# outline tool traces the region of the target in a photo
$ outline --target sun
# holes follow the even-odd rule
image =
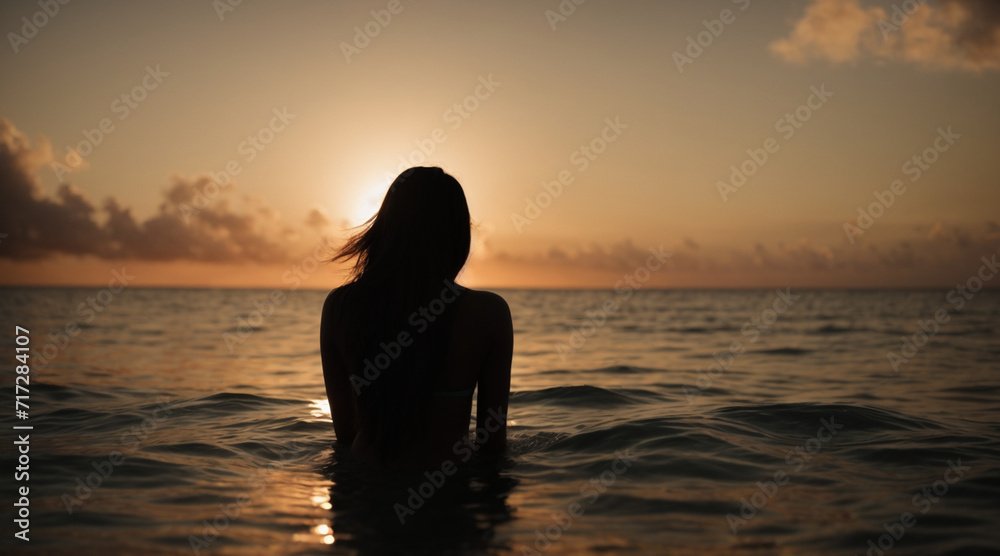
[[[353,227],[362,225],[378,212],[385,194],[388,189],[390,184],[384,180],[373,180],[366,185],[358,187],[354,193],[348,218],[349,225]]]

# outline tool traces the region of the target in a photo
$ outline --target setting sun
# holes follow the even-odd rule
[[[365,223],[377,213],[390,183],[384,183],[380,180],[376,179],[363,186],[357,188],[352,194],[354,198],[351,201],[351,210],[347,220],[350,227],[362,226]]]

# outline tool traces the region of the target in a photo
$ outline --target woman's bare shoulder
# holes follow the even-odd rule
[[[501,296],[490,291],[466,289],[463,293],[462,307],[457,316],[458,327],[485,332],[491,336],[504,333],[511,328],[511,312],[505,299]]]
[[[510,311],[509,307],[505,299],[500,295],[490,291],[482,290],[475,290],[466,288],[462,295],[465,299],[464,303],[477,313],[493,316],[501,316],[505,314],[509,315]]]
[[[345,298],[351,290],[351,284],[347,284],[332,290],[327,296],[324,303],[323,310],[324,316],[332,316],[339,314]]]

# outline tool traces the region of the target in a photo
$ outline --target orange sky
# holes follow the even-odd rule
[[[344,3],[246,3],[217,13],[212,4],[69,3],[50,16],[31,1],[4,2],[0,16],[8,43],[0,55],[0,284],[101,284],[124,265],[139,286],[328,287],[342,281],[340,269],[317,262],[353,227],[374,213],[390,180],[407,165],[440,165],[464,185],[476,225],[473,253],[463,278],[472,287],[611,287],[642,276],[641,287],[954,287],[1000,248],[1000,167],[995,158],[1000,115],[1000,7],[980,0],[929,1],[911,14],[893,11],[892,2],[845,0],[674,2],[586,2],[571,12],[557,1],[486,3],[382,0]],[[651,249],[670,256],[651,261]]]

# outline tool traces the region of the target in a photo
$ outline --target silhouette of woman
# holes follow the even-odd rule
[[[350,282],[328,294],[323,310],[320,335],[323,371],[338,447],[349,447],[354,458],[391,467],[419,467],[455,460],[467,461],[475,450],[498,455],[506,447],[506,423],[512,350],[512,326],[509,305],[498,295],[457,286],[455,279],[468,257],[471,239],[471,222],[465,195],[459,182],[439,168],[416,167],[404,171],[391,185],[377,214],[337,254],[332,260],[355,260]],[[470,440],[469,430],[473,392],[478,387],[475,443]]]

